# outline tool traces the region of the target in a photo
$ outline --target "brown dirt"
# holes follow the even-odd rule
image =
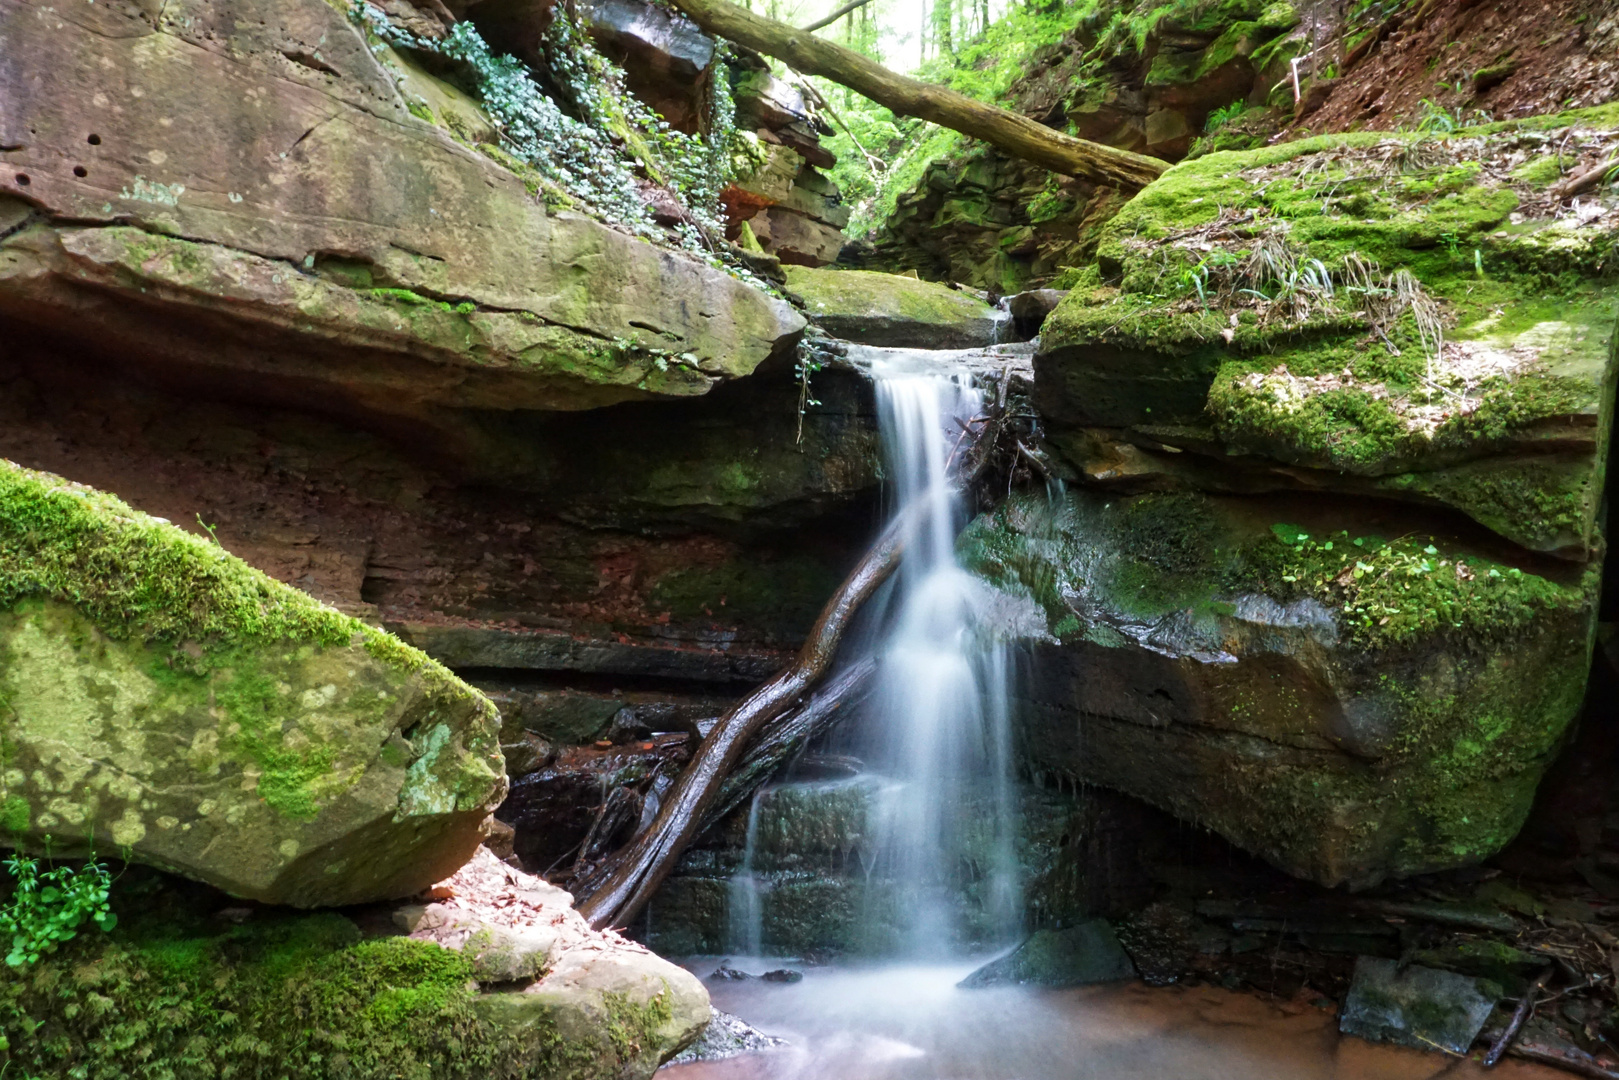
[[[1291,135],[1365,129],[1384,130],[1415,125],[1432,104],[1469,123],[1482,120],[1481,111],[1496,121],[1602,104],[1619,98],[1619,8],[1610,0],[1433,0],[1405,4],[1378,27],[1351,28],[1345,47],[1330,48],[1319,55],[1355,59],[1321,107],[1298,121]],[[1516,67],[1497,85],[1475,85],[1476,73],[1504,64]],[[1369,29],[1381,39],[1355,58],[1356,30]]]

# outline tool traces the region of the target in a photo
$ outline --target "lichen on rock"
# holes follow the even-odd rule
[[[111,496],[0,460],[0,793],[10,842],[29,849],[116,852],[256,899],[307,907],[405,896],[450,872],[477,848],[483,821],[507,790],[498,745],[498,715],[488,699],[409,646],[255,571],[214,544],[138,512]]]

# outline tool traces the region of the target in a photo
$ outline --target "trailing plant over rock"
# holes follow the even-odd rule
[[[546,32],[547,79],[566,101],[553,99],[519,60],[493,51],[470,21],[457,22],[442,39],[423,37],[395,25],[381,9],[362,0],[353,5],[352,16],[383,44],[455,61],[501,134],[502,145],[479,148],[518,171],[534,170],[556,203],[576,203],[598,218],[650,239],[663,239],[642,190],[647,183],[666,190],[678,200],[684,217],[671,227],[679,245],[724,266],[724,216],[719,196],[734,177],[737,159],[747,155],[735,128],[735,106],[727,78],[712,78],[707,132],[691,135],[676,130],[626,89],[624,71],[596,51],[570,6],[558,6]],[[731,272],[753,281],[752,275],[737,264]]]

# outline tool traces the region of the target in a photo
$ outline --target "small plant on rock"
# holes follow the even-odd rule
[[[75,937],[80,927],[88,920],[104,931],[111,931],[117,921],[108,901],[112,879],[107,867],[92,858],[79,867],[61,866],[41,873],[39,860],[15,853],[4,862],[16,885],[10,902],[0,909],[0,935],[10,935],[6,963],[13,968],[26,967]]]

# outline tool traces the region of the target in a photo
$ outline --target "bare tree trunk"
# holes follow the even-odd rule
[[[644,907],[687,846],[701,833],[729,777],[760,730],[794,706],[826,674],[848,624],[867,598],[887,579],[901,559],[911,515],[904,515],[892,522],[827,604],[793,665],[757,689],[718,721],[666,799],[649,829],[611,859],[600,874],[603,880],[578,907],[596,928],[625,924]]]
[[[1057,172],[1132,189],[1148,185],[1170,166],[1161,160],[1068,136],[1019,114],[974,100],[951,90],[896,74],[855,52],[794,27],[753,14],[727,0],[672,0],[675,5],[708,32],[777,58],[800,72],[836,81],[901,115],[915,116],[988,142],[1012,156]],[[923,26],[930,22],[924,7]]]

